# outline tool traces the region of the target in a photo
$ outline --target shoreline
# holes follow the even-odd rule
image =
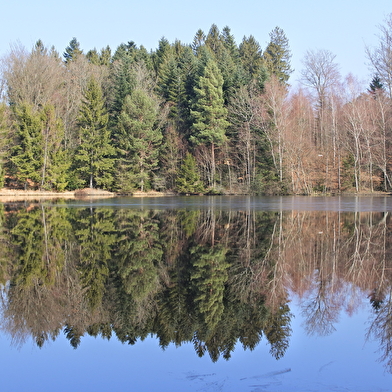
[[[7,202],[29,200],[39,200],[43,199],[47,200],[52,199],[75,199],[98,198],[112,198],[124,196],[137,197],[154,197],[171,196],[175,195],[174,193],[150,191],[148,192],[134,192],[130,194],[121,194],[98,189],[84,188],[86,189],[80,189],[73,191],[56,192],[50,191],[28,190],[1,188],[0,191],[0,202]]]
[[[1,188],[0,191],[0,202],[8,202],[30,200],[71,199],[102,198],[131,197],[153,197],[180,196],[173,192],[162,192],[154,191],[142,192],[138,191],[131,193],[124,194],[122,193],[118,193],[97,189],[86,188],[73,191],[55,192],[51,191],[29,190]],[[376,191],[374,192],[361,192],[357,193],[353,192],[339,193],[340,196],[348,195],[355,196],[391,196],[391,192],[384,192]],[[310,197],[331,196],[337,196],[337,194],[332,195],[324,194],[315,194],[311,195],[305,195]],[[299,195],[290,195],[293,196],[301,196]]]

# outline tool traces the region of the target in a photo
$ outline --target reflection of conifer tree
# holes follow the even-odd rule
[[[20,284],[28,286],[38,284],[53,284],[55,280],[57,271],[61,269],[64,263],[64,239],[70,234],[70,225],[66,218],[66,214],[65,210],[57,209],[47,209],[42,206],[29,211],[24,211],[19,214],[17,224],[12,228],[13,243],[17,246],[18,254],[19,271],[17,275],[16,284]]]
[[[38,208],[22,212],[11,225],[14,242],[22,256],[26,253],[21,251],[22,236],[16,232],[25,233],[27,215],[38,222],[35,239],[41,260],[54,262],[56,279],[62,279],[54,287],[61,296],[58,301],[49,289],[50,285],[42,279],[31,289],[23,288],[22,284],[11,286],[11,293],[14,308],[8,307],[7,319],[17,320],[22,332],[27,319],[33,327],[25,333],[32,336],[40,347],[47,339],[56,337],[62,329],[73,347],[78,347],[84,334],[110,338],[113,332],[120,341],[132,344],[156,333],[161,347],[166,348],[172,341],[179,346],[184,342],[193,342],[197,354],[201,356],[207,353],[214,362],[221,357],[229,359],[238,341],[247,349],[254,349],[264,335],[270,344],[272,356],[281,357],[287,347],[290,320],[287,307],[283,303],[278,312],[268,309],[265,300],[265,289],[257,290],[255,283],[245,297],[230,283],[239,281],[232,275],[239,273],[238,249],[250,241],[255,257],[246,261],[252,265],[260,263],[259,257],[267,252],[261,233],[268,237],[267,223],[260,229],[256,223],[258,214],[247,215],[249,222],[243,225],[243,215],[209,210],[204,212],[198,211],[160,212],[127,210]],[[15,271],[14,282],[27,280],[21,267]],[[62,261],[57,265],[53,257],[58,252]],[[33,313],[38,315],[37,321],[32,321]],[[235,245],[235,249],[229,251],[229,244]],[[42,304],[33,303],[39,297]],[[22,313],[28,308],[30,313]],[[250,235],[251,227],[255,234]]]
[[[66,209],[46,208],[42,206],[31,210],[24,210],[10,217],[10,225],[12,245],[16,253],[12,257],[13,269],[10,288],[8,292],[4,316],[6,329],[10,331],[16,343],[22,343],[26,335],[30,334],[40,348],[48,338],[54,339],[58,334],[66,313],[63,309],[66,302],[61,296],[62,292],[61,280],[65,264],[66,241],[71,232]]]
[[[112,335],[112,328],[110,323],[97,323],[92,325],[87,328],[87,333],[91,336],[98,337],[96,336],[101,335],[103,338],[110,339]]]
[[[290,323],[292,314],[291,316],[290,310],[287,304],[279,307],[277,311],[272,313],[266,318],[264,327],[264,331],[267,339],[271,346],[270,352],[277,360],[283,357],[289,345],[289,339],[291,332]]]
[[[83,331],[72,325],[66,325],[64,329],[64,334],[65,332],[66,337],[70,342],[71,346],[75,349],[78,348],[81,342],[81,338],[83,335]]]
[[[167,347],[172,341],[177,345],[181,345],[181,343],[192,339],[193,332],[196,328],[197,320],[190,290],[190,274],[191,266],[187,256],[177,260],[174,265],[170,270],[170,281],[167,287],[158,297],[159,305],[159,309],[158,313],[159,319],[159,326],[157,333],[162,348]]]
[[[7,280],[9,279],[9,273],[8,269],[9,269],[8,265],[12,263],[8,262],[11,256],[10,252],[11,252],[9,245],[9,240],[7,231],[5,225],[4,205],[0,205],[0,285],[5,285]]]
[[[159,283],[158,266],[162,259],[163,252],[159,237],[159,231],[158,222],[153,212],[142,212],[144,213],[135,214],[124,221],[120,229],[121,233],[117,248],[117,257],[119,265],[119,273],[123,282],[126,292],[136,299],[142,299],[147,296],[151,291],[156,292]]]
[[[227,249],[220,246],[211,247],[207,248],[199,246],[195,246],[190,251],[192,259],[193,269],[191,277],[195,292],[195,304],[203,320],[208,326],[210,330],[214,329],[216,325],[220,320],[224,311],[223,298],[226,283],[228,278],[228,274],[227,270],[229,265],[226,261],[226,257]]]
[[[80,265],[81,279],[82,283],[86,289],[86,295],[92,309],[102,304],[102,299],[105,292],[105,287],[109,271],[108,264],[111,259],[112,247],[116,240],[113,221],[114,211],[109,209],[95,209],[91,208],[82,210],[77,217],[75,235],[78,241],[80,249]]]

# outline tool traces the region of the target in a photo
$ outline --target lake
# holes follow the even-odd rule
[[[279,197],[191,197],[131,198],[29,201],[0,204],[0,347],[2,354],[2,389],[13,391],[106,391],[110,390],[157,391],[392,391],[392,198],[388,196]]]

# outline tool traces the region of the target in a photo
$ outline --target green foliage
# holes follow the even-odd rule
[[[383,83],[382,83],[380,78],[376,75],[377,76],[374,76],[370,84],[369,85],[369,90],[368,88],[369,93],[376,97],[380,92],[384,92],[385,91]]]
[[[51,209],[42,208],[36,208],[30,211],[24,211],[19,214],[16,224],[11,230],[12,238],[12,242],[18,254],[16,269],[18,274],[14,284],[24,287],[30,287],[42,284],[49,285],[55,284],[56,278],[58,273],[64,266],[65,258],[64,241],[69,238],[70,232],[70,225],[67,219],[65,210]]]
[[[83,54],[83,52],[80,48],[80,44],[75,37],[74,37],[66,48],[64,53],[63,54],[64,59],[66,64],[68,64],[75,60]]]
[[[198,194],[204,192],[204,187],[201,181],[200,175],[199,175],[195,158],[188,152],[185,157],[184,161],[179,171],[178,176],[176,180],[176,188],[177,192],[184,194]]]
[[[278,27],[274,27],[276,28],[270,33],[270,41],[263,55],[264,64],[267,70],[270,75],[275,75],[279,81],[286,84],[290,76],[293,71],[290,64],[291,54],[287,37],[282,29]]]
[[[60,206],[25,208],[0,215],[5,229],[1,234],[0,241],[17,253],[8,252],[8,263],[2,263],[0,272],[11,281],[4,308],[14,331],[28,329],[38,346],[42,346],[49,337],[55,338],[62,328],[72,347],[77,348],[84,333],[109,338],[114,332],[120,341],[131,344],[152,334],[158,335],[162,349],[173,343],[178,345],[192,341],[197,354],[201,356],[208,353],[213,361],[223,358],[229,359],[239,340],[245,349],[254,349],[265,334],[271,348],[271,354],[277,358],[283,356],[288,345],[291,315],[283,297],[277,308],[268,308],[264,302],[269,285],[265,284],[262,276],[273,276],[275,269],[271,244],[276,228],[275,213],[257,212],[244,216],[244,212],[201,210],[162,211],[96,208],[64,208]]]
[[[11,162],[15,165],[18,180],[22,182],[26,188],[29,182],[36,186],[41,183],[42,177],[42,169],[44,157],[43,150],[43,139],[41,117],[39,113],[33,111],[32,107],[26,104],[22,104],[14,108],[16,120],[16,141],[11,153]]]
[[[291,334],[290,322],[292,315],[289,307],[286,303],[286,305],[280,306],[276,312],[269,314],[265,321],[264,331],[270,345],[271,346],[270,351],[271,355],[275,357],[277,360],[283,357],[289,345],[289,338]]]
[[[229,124],[226,118],[227,114],[227,110],[224,106],[223,93],[222,89],[223,83],[223,78],[216,64],[213,60],[209,60],[205,68],[204,73],[199,79],[198,86],[194,88],[196,94],[196,98],[194,106],[194,110],[190,110],[194,120],[193,129],[194,131],[190,141],[196,144],[211,144],[219,146],[226,140],[225,131]]]
[[[113,246],[116,241],[116,237],[114,233],[113,210],[103,209],[87,209],[77,216],[77,223],[75,229],[75,236],[78,242],[80,251],[80,257],[79,261],[80,265],[80,277],[83,287],[86,291],[86,297],[91,308],[94,309],[101,305],[104,294],[109,273],[109,264],[111,257]]]
[[[252,79],[257,78],[260,74],[263,68],[262,51],[260,45],[254,37],[253,35],[248,37],[244,37],[239,47],[239,54],[241,63],[244,69],[248,75],[248,82]]]
[[[139,301],[156,291],[159,281],[158,271],[157,268],[161,261],[163,254],[162,245],[159,238],[159,229],[157,221],[152,213],[147,212],[142,214],[130,214],[120,229],[121,235],[118,242],[116,257],[119,266],[118,271],[126,293],[132,295],[133,299]]]
[[[100,54],[95,48],[87,52],[86,57],[88,61],[92,64],[99,66],[102,66],[109,67],[109,66],[111,62],[111,50],[109,46],[105,46],[107,47],[101,49]]]
[[[158,105],[156,99],[150,96],[143,90],[135,89],[125,100],[124,106],[119,119],[119,129],[117,138],[121,156],[119,163],[119,178],[118,178],[120,189],[126,190],[135,188],[144,191],[150,189],[151,172],[157,169],[159,160],[160,147],[162,143],[162,133],[157,124],[158,116]]]
[[[10,142],[9,137],[9,123],[8,118],[7,107],[4,103],[0,103],[0,188],[3,188],[5,180],[5,164],[8,146]]]
[[[68,170],[71,164],[70,158],[68,153],[64,147],[64,129],[62,121],[56,117],[54,105],[47,105],[41,109],[41,117],[43,140],[43,161],[41,187],[47,189],[53,189],[57,191],[64,191],[68,184]]]
[[[223,247],[218,246],[206,248],[198,246],[190,250],[193,266],[193,270],[191,276],[191,280],[195,286],[196,295],[195,296],[195,304],[199,311],[208,330],[212,332],[221,319],[224,311],[223,299],[225,286],[228,278],[227,270],[229,265],[226,261],[226,257],[227,249]]]
[[[108,116],[104,104],[101,88],[95,78],[90,78],[84,94],[84,98],[79,113],[78,122],[81,141],[74,158],[76,169],[81,176],[82,181],[90,187],[101,186],[109,189],[113,181],[114,161],[115,148],[111,145],[110,133],[107,127],[108,121]]]

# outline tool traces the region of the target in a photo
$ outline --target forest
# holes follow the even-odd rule
[[[379,45],[364,50],[374,76],[366,86],[351,74],[342,78],[333,53],[325,49],[309,50],[304,54],[300,85],[293,88],[289,82],[292,72],[290,42],[279,26],[270,32],[268,45],[263,49],[254,36],[245,36],[238,45],[228,26],[221,30],[213,24],[207,34],[198,29],[191,44],[185,44],[177,40],[171,43],[163,36],[155,49],[150,51],[132,41],[121,43],[114,51],[110,48],[83,50],[76,37],[71,40],[62,55],[54,47],[49,48],[39,39],[30,51],[20,45],[12,46],[10,52],[0,59],[0,188],[35,189],[58,192],[83,188],[98,188],[126,194],[138,191],[175,192],[179,194],[300,194],[390,191],[392,167],[392,68],[391,54],[392,14],[379,27]]]

